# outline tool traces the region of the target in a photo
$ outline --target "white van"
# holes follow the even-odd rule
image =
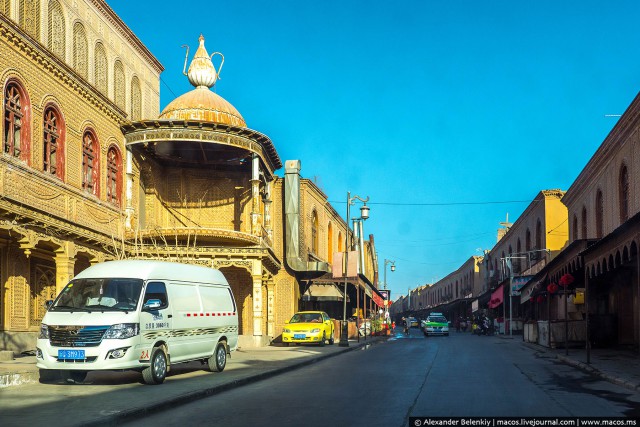
[[[42,380],[61,377],[71,382],[82,382],[90,370],[136,370],[141,372],[146,384],[162,384],[172,364],[197,360],[207,364],[211,371],[220,372],[225,368],[228,354],[238,346],[238,313],[230,286],[221,272],[210,268],[162,261],[123,260],[105,262],[89,267],[71,280],[50,305],[43,319],[37,343],[36,357]]]

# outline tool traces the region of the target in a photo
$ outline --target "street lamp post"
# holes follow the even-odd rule
[[[384,288],[386,291],[387,287],[387,280],[386,275],[387,270],[386,268],[388,264],[391,264],[391,271],[394,272],[395,270],[395,261],[391,260],[384,259]]]
[[[395,270],[395,262],[394,260],[390,260],[384,259],[384,288],[386,291],[387,287],[387,276],[386,278],[387,272],[387,265],[391,263],[391,271],[394,272]],[[386,305],[385,303],[385,320],[388,316],[388,301]]]
[[[355,199],[361,201],[365,204],[360,208],[361,212],[361,218],[364,220],[368,219],[370,209],[366,204],[369,200],[369,196],[364,199],[356,195],[352,197],[350,192],[348,192],[347,199],[347,208],[346,223],[347,227],[345,239],[345,266],[343,270],[344,280],[343,311],[343,319],[339,344],[342,347],[349,347],[348,338],[348,326],[346,305],[348,278],[347,272],[348,266],[348,256],[350,247],[349,240],[350,229],[349,225],[350,217],[350,206],[355,203]]]

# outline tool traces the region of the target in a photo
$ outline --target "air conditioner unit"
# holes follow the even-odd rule
[[[540,251],[538,251],[530,253],[530,258],[532,261],[536,261],[540,259],[542,254]]]

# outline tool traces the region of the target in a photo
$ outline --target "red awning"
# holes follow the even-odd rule
[[[495,308],[499,306],[503,303],[504,293],[503,289],[503,285],[501,285],[491,294],[491,298],[488,303],[488,307],[491,308]]]
[[[384,307],[384,299],[379,296],[375,291],[372,296],[374,303],[381,308]]]

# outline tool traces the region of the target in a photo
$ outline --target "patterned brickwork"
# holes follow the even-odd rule
[[[57,0],[46,2],[44,16],[39,15],[39,0],[21,1],[18,16],[8,15],[15,21],[29,34],[39,41],[58,57],[74,69],[111,100],[115,102],[115,94],[121,95],[123,90],[128,93],[125,101],[121,99],[121,107],[126,111],[126,106],[131,105],[130,91],[125,90],[130,86],[135,73],[140,80],[143,95],[141,115],[152,118],[158,117],[159,111],[159,75],[162,67],[137,40],[131,39],[128,30],[120,27],[107,12],[103,14],[96,10],[94,2],[87,0],[74,2],[74,8],[66,8]],[[116,84],[113,76],[108,76],[108,69],[113,69],[117,58],[121,58],[123,70],[122,82]],[[66,40],[66,34],[71,34],[71,40]],[[96,52],[97,43],[103,47]],[[104,80],[97,79],[103,75]]]
[[[281,334],[285,323],[286,323],[297,310],[297,301],[295,293],[296,280],[283,270],[279,274],[275,276],[274,303],[275,326],[274,333],[276,337]]]
[[[40,6],[41,2],[38,0],[20,0],[18,4],[18,14],[20,23],[20,27],[24,29],[31,37],[38,38],[40,34]],[[4,0],[7,4],[7,11],[8,9],[8,0]]]
[[[587,215],[587,238],[596,238],[596,195],[599,189],[603,195],[603,224],[602,231],[605,236],[621,225],[620,208],[620,194],[619,183],[620,171],[623,165],[627,167],[629,179],[629,188],[628,215],[629,219],[640,211],[640,174],[635,171],[640,170],[640,130],[637,124],[624,133],[615,130],[608,136],[574,184],[567,192],[567,196],[563,200],[567,205],[571,230],[571,241],[584,238],[582,234],[582,210],[586,207]],[[577,219],[579,235],[575,235],[573,227],[575,217]],[[638,100],[635,100],[633,109],[639,109]]]
[[[28,271],[28,261],[24,254],[15,247],[10,247],[2,253],[7,257],[3,261],[2,265],[6,267],[2,273],[2,281],[8,284],[9,291],[4,294],[5,296],[4,306],[9,309],[7,326],[9,330],[20,331],[27,331],[29,327],[29,315],[30,299],[29,286],[26,279],[29,276]]]
[[[43,318],[46,311],[45,304],[46,300],[53,300],[56,295],[56,289],[55,264],[49,261],[38,259],[31,260],[31,270],[30,291],[33,296],[30,302],[30,328],[38,328]]]
[[[252,301],[252,280],[249,271],[235,267],[230,268],[221,268],[221,271],[225,276],[230,285],[238,307],[239,333],[243,335],[251,335],[253,330]]]
[[[240,174],[211,172],[205,169],[187,169],[165,168],[157,164],[151,168],[145,168],[141,176],[146,193],[145,209],[146,215],[146,228],[198,227],[240,231],[246,233],[250,232],[250,215],[251,209],[247,178]]]

